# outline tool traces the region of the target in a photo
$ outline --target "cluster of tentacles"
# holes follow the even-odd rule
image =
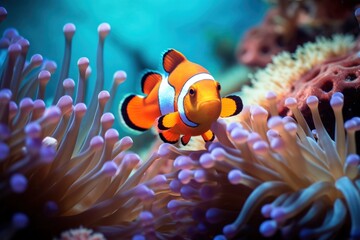
[[[266,95],[266,108],[256,105],[245,107],[239,117],[227,122],[220,120],[212,126],[217,140],[197,148],[186,150],[167,144],[160,145],[146,161],[141,161],[138,155],[129,151],[133,143],[130,137],[120,137],[118,131],[112,127],[115,119],[110,110],[117,88],[126,78],[125,72],[119,71],[114,74],[112,88],[108,91],[103,90],[104,80],[103,48],[105,39],[110,30],[109,24],[101,24],[98,28],[99,37],[96,84],[92,94],[97,97],[86,103],[85,99],[88,79],[92,78],[88,58],[80,58],[77,63],[79,71],[77,80],[69,77],[69,67],[71,63],[71,45],[75,30],[74,24],[66,24],[64,28],[65,42],[65,52],[59,80],[52,77],[57,68],[56,63],[36,54],[28,60],[29,42],[14,29],[7,29],[0,40],[1,56],[6,56],[1,63],[0,102],[0,238],[13,239],[59,237],[63,239],[76,239],[80,237],[88,239],[208,239],[275,238],[325,239],[340,237],[356,239],[360,237],[360,183],[359,168],[360,158],[356,149],[355,133],[360,129],[360,118],[353,115],[344,122],[343,110],[349,96],[333,91],[328,91],[330,108],[324,116],[319,115],[319,99],[315,96],[277,99],[276,94],[270,93]],[[58,86],[51,103],[44,97],[48,82]],[[335,119],[332,139],[322,123],[331,116]],[[280,117],[277,107],[278,101],[283,101],[291,116]],[[310,114],[313,125],[309,125],[309,118],[303,110],[303,100]],[[0,7],[0,21],[6,17],[6,10]]]
[[[335,132],[335,140],[331,139],[324,127],[318,111],[318,99],[314,96],[307,97],[306,103],[311,112],[315,128],[311,130],[297,106],[297,100],[293,98],[286,99],[285,104],[293,114],[295,118],[278,116],[276,109],[276,95],[268,94],[269,110],[255,105],[241,112],[243,121],[228,124],[219,121],[213,128],[219,141],[208,145],[206,150],[192,152],[180,151],[172,146],[162,145],[159,151],[163,154],[167,153],[169,158],[174,159],[173,165],[178,171],[177,177],[170,182],[170,188],[179,198],[168,202],[168,208],[180,223],[189,219],[195,221],[188,230],[193,238],[210,237],[217,239],[242,239],[266,237],[289,239],[329,239],[335,236],[356,239],[360,237],[360,183],[359,168],[360,158],[356,151],[355,132],[360,129],[360,117],[354,117],[344,123],[342,115],[344,96],[340,93],[333,93],[330,103],[336,119]]]

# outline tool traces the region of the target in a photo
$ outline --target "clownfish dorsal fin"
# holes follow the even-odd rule
[[[171,49],[164,53],[163,58],[163,64],[164,70],[168,73],[172,72],[180,63],[186,60],[186,58],[183,54],[176,50],[172,49]]]
[[[146,73],[142,76],[141,83],[142,91],[143,93],[148,95],[151,91],[156,85],[158,83],[162,80],[162,75],[159,73],[151,71],[150,71]]]

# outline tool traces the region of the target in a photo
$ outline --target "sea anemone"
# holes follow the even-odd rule
[[[51,79],[57,67],[55,62],[43,59],[42,55],[36,54],[27,62],[29,42],[14,29],[6,29],[1,40],[1,50],[7,54],[2,64],[0,99],[0,184],[1,193],[0,222],[1,226],[0,239],[49,238],[57,236],[63,231],[80,227],[90,228],[101,232],[110,238],[141,236],[145,237],[153,235],[153,211],[163,206],[156,199],[167,179],[164,175],[157,175],[157,167],[148,172],[148,167],[160,158],[155,155],[142,165],[138,154],[127,151],[133,144],[131,137],[119,137],[118,131],[112,127],[115,117],[109,110],[117,88],[126,79],[126,72],[118,71],[114,74],[112,87],[110,92],[103,90],[104,78],[103,48],[105,39],[110,30],[109,24],[103,23],[98,26],[99,37],[96,86],[90,103],[85,104],[85,93],[90,74],[89,60],[85,57],[78,60],[79,75],[77,82],[68,76],[71,58],[71,47],[75,29],[74,24],[66,24],[63,29],[65,37],[65,53],[59,80]],[[52,99],[45,99],[46,84],[53,80],[57,87]],[[90,230],[71,231],[61,234],[65,238],[78,234],[87,234],[92,237]],[[1,21],[6,15],[6,9],[0,8]]]
[[[259,102],[249,100],[253,94],[259,97],[260,85],[244,91],[244,103],[256,103],[244,109],[239,118],[234,118],[230,124],[220,120],[211,127],[218,140],[203,147],[184,150],[168,144],[163,144],[150,153],[147,161],[141,161],[138,155],[129,151],[133,143],[130,137],[119,137],[118,131],[112,127],[115,119],[110,110],[117,88],[126,78],[126,73],[120,70],[114,74],[111,91],[103,91],[104,79],[103,49],[105,39],[111,28],[106,22],[98,27],[99,37],[96,84],[91,102],[85,104],[86,89],[91,73],[88,58],[80,58],[77,63],[79,72],[77,81],[69,77],[72,39],[75,33],[75,25],[69,24],[64,25],[65,43],[65,53],[59,80],[53,82],[58,86],[52,99],[45,99],[46,84],[54,80],[52,75],[57,69],[56,63],[36,54],[27,62],[29,43],[14,29],[7,29],[0,41],[1,50],[6,53],[5,61],[1,63],[2,72],[0,84],[0,176],[1,201],[0,239],[46,238],[57,237],[67,239],[80,237],[106,239],[194,239],[257,238],[261,237],[314,239],[344,236],[355,239],[360,237],[360,187],[359,168],[360,158],[356,151],[355,133],[360,129],[360,118],[355,116],[344,122],[342,110],[347,97],[338,92],[331,92],[330,104],[335,116],[334,141],[324,127],[318,109],[319,101],[316,96],[307,96],[306,103],[312,116],[315,129],[311,129],[300,109],[300,102],[304,99],[287,98],[285,104],[292,116],[278,116],[276,95],[283,100],[282,91],[290,85],[264,83],[273,91]],[[312,44],[292,56],[286,53],[270,66],[268,76],[285,63],[289,64],[285,71],[293,81],[311,68],[331,57],[348,53],[353,45],[353,38],[339,35],[331,40],[320,39],[315,49],[320,50],[325,46],[323,59],[318,60],[311,54]],[[6,10],[0,7],[0,21],[6,14]],[[334,41],[339,48],[331,48]],[[306,65],[305,57],[311,65]],[[268,110],[258,104],[264,104]]]
[[[330,102],[336,119],[335,140],[331,139],[323,125],[318,110],[318,99],[314,96],[307,97],[307,104],[312,114],[315,128],[312,132],[298,108],[297,100],[293,98],[286,99],[286,106],[294,113],[294,118],[271,115],[261,106],[252,106],[242,112],[241,122],[226,123],[221,121],[214,125],[213,129],[219,141],[207,145],[206,150],[184,153],[171,146],[163,146],[174,160],[173,167],[179,170],[177,177],[171,181],[170,186],[177,198],[169,202],[168,207],[178,221],[182,223],[192,219],[193,223],[188,225],[188,234],[194,238],[209,237],[216,239],[234,239],[269,237],[279,238],[324,239],[341,236],[356,239],[360,237],[360,188],[359,168],[360,158],[356,151],[355,132],[360,129],[360,117],[354,117],[344,123],[341,113],[345,97],[340,93],[334,93]]]

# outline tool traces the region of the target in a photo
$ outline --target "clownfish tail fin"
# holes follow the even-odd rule
[[[186,60],[186,58],[183,54],[178,51],[174,49],[170,49],[164,53],[163,58],[163,64],[164,70],[168,73],[172,72],[177,66],[178,65],[185,60]]]
[[[141,80],[141,84],[142,90],[143,93],[148,95],[151,91],[156,85],[157,84],[162,80],[162,75],[159,73],[153,71],[149,71],[144,74]]]
[[[220,117],[228,117],[233,116],[238,114],[242,111],[243,107],[243,105],[242,101],[240,97],[235,95],[231,95],[221,99],[221,110]]]
[[[122,118],[127,126],[132,129],[138,131],[145,131],[152,127],[153,122],[154,121],[143,116],[144,102],[144,97],[143,97],[136,95],[128,95],[123,101],[119,110],[122,117]]]

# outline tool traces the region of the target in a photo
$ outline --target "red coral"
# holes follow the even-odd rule
[[[277,7],[269,10],[262,24],[249,30],[239,44],[237,49],[236,56],[239,62],[251,67],[264,67],[271,62],[272,57],[282,51],[286,51],[293,52],[297,46],[309,41],[313,41],[317,36],[330,36],[335,33],[345,33],[358,34],[358,24],[354,15],[354,11],[357,1],[350,0],[345,2],[341,1],[333,1],[330,5],[326,0],[312,1],[283,1],[279,0]]]
[[[311,114],[306,104],[306,99],[311,95],[315,95],[319,100],[319,110],[325,126],[332,136],[334,127],[334,117],[328,112],[332,112],[329,102],[334,92],[340,92],[345,95],[343,111],[344,120],[360,115],[360,55],[356,52],[341,58],[333,59],[315,67],[311,70],[302,76],[299,80],[295,81],[290,90],[278,105],[281,115],[289,115],[290,113],[288,109],[284,106],[284,100],[288,97],[295,97],[298,101],[299,107],[306,119],[309,125],[313,127],[311,118]]]

